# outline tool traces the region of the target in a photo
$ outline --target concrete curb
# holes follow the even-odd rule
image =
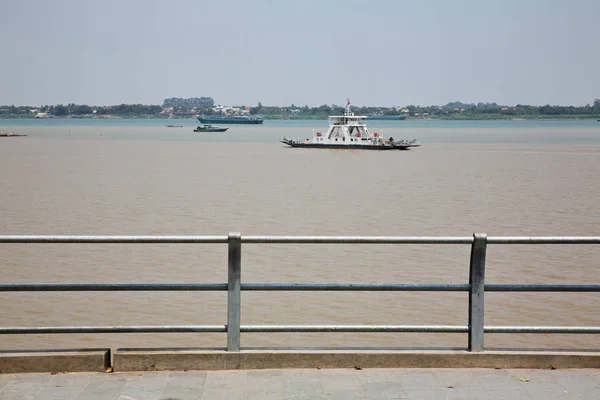
[[[106,372],[110,365],[111,353],[111,349],[54,349],[52,350],[20,350],[14,351],[0,350],[0,374],[24,373],[37,372]]]
[[[137,371],[215,370],[254,369],[323,368],[492,368],[513,369],[517,368],[538,369],[567,368],[600,368],[600,352],[489,351],[478,353],[463,351],[289,351],[261,351],[243,350],[237,353],[220,350],[168,349],[117,349],[114,355],[114,372]]]

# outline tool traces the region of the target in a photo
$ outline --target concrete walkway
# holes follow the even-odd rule
[[[492,369],[368,369],[364,370],[346,369],[287,369],[281,370],[214,371],[110,373],[41,373],[0,375],[0,399],[63,400],[75,399],[82,400],[140,400],[237,399],[307,399],[474,399],[600,399],[600,369],[529,370],[523,369],[504,370]]]

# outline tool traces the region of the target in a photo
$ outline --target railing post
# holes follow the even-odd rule
[[[484,350],[484,309],[485,301],[484,296],[485,264],[487,241],[487,234],[474,234],[470,260],[470,270],[469,281],[470,285],[469,302],[469,327],[468,350],[474,352],[480,352]]]
[[[230,233],[228,237],[228,304],[227,327],[227,351],[240,351],[240,332],[241,310],[241,233]]]

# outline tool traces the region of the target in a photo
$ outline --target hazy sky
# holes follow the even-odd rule
[[[239,105],[301,105],[342,104],[348,96],[354,105],[421,105],[444,104],[450,101],[475,102],[497,102],[501,104],[587,104],[600,97],[600,0],[383,0],[355,1],[311,0],[252,0],[236,1],[214,0],[115,0],[2,0],[0,6],[0,104],[31,105],[74,103],[105,105],[124,103],[161,104],[166,97],[213,97],[218,104]]]

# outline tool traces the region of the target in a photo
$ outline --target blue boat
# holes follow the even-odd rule
[[[260,117],[240,116],[198,116],[197,119],[203,124],[262,124],[264,120]]]
[[[371,115],[366,117],[368,118],[366,119],[373,120],[405,120],[407,116],[399,115]]]

